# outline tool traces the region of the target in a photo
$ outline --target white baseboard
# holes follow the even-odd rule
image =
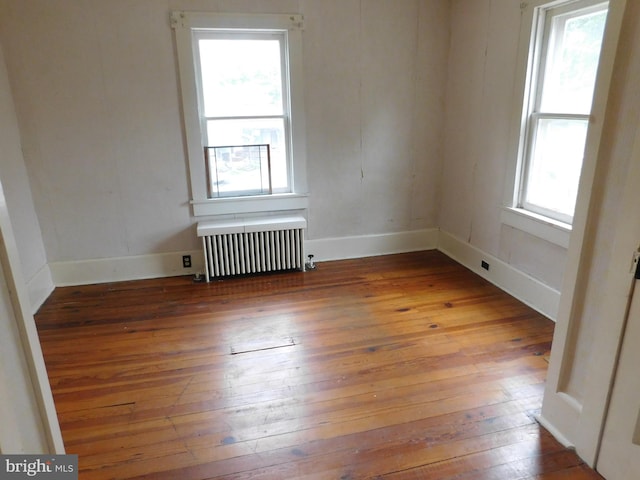
[[[55,286],[64,286],[81,285],[119,281],[187,275],[203,272],[204,266],[203,252],[199,250],[188,251],[110,258],[63,262],[54,262],[49,264]],[[182,255],[191,255],[192,268],[182,268]]]
[[[305,253],[314,255],[314,261],[325,261],[365,257],[436,249],[438,242],[438,229],[434,228],[414,231],[345,237],[310,240],[305,241]]]
[[[374,256],[435,249],[439,250],[536,310],[555,321],[557,315],[560,292],[527,275],[508,264],[449,234],[434,228],[405,232],[311,240],[305,241],[305,253],[314,255],[314,261],[324,261]],[[53,289],[52,285],[59,286],[80,285],[109,282],[196,274],[204,271],[204,258],[201,250],[77,261],[49,263],[49,268],[40,272],[29,282],[32,305],[39,307]],[[182,268],[182,255],[192,255],[192,268]],[[490,264],[490,271],[481,268],[482,259]]]
[[[60,286],[82,285],[99,283],[196,274],[204,271],[204,258],[201,250],[179,252],[63,262],[53,262],[49,264],[53,285]],[[363,257],[435,249],[438,241],[438,229],[427,229],[417,231],[305,241],[306,253],[314,255],[314,261],[322,261]],[[182,255],[192,255],[192,268],[186,269],[182,267]]]
[[[49,265],[44,265],[33,277],[26,282],[27,289],[31,306],[31,313],[35,314],[44,302],[53,291],[55,287]]]
[[[557,317],[560,297],[560,292],[526,274],[494,256],[490,255],[444,231],[440,231],[438,245],[438,249],[450,257],[521,301],[554,321]],[[488,271],[482,268],[481,263],[484,259],[490,266]]]

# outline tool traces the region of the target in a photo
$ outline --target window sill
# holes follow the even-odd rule
[[[308,196],[305,194],[277,194],[264,196],[241,197],[210,199],[199,201],[192,201],[194,216],[203,216],[273,212],[306,209],[308,206]]]
[[[571,231],[571,225],[548,218],[519,208],[506,207],[502,210],[501,217],[501,222],[512,227],[530,234],[564,248],[568,248]]]

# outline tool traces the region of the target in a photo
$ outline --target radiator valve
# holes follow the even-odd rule
[[[308,256],[308,260],[305,265],[306,270],[315,270],[317,267],[313,260],[314,256],[315,255],[309,254]]]

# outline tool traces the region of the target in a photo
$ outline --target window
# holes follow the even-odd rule
[[[290,210],[306,208],[305,143],[302,97],[301,33],[302,17],[298,15],[236,15],[211,13],[173,12],[172,23],[176,36],[194,211],[194,215],[206,215]]]
[[[525,99],[520,148],[520,178],[516,185],[515,203],[517,208],[566,224],[572,223],[584,153],[587,131],[589,123],[597,71],[608,7],[606,2],[581,0],[554,4],[550,7],[540,7],[535,10],[530,49],[530,60],[527,75],[528,88],[525,94]]]

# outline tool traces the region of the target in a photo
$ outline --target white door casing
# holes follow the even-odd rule
[[[42,352],[23,277],[16,243],[3,190],[0,182],[0,328],[3,332],[0,336],[0,426],[0,453],[9,454],[65,454],[64,446]]]
[[[636,262],[640,248],[640,187],[640,126],[637,127],[630,164],[624,187],[617,232],[612,247],[621,256],[627,255],[629,266],[628,270],[616,272],[612,270],[610,275],[615,275],[619,278],[617,295],[610,295],[609,298],[618,298],[626,293],[626,302],[620,306],[627,309],[620,333],[616,362],[610,383],[610,397],[602,427],[602,433],[595,465],[597,470],[609,480],[635,480],[640,478],[640,374],[638,370],[640,366],[640,350],[637,345],[640,340],[640,281],[632,277],[638,265],[633,265],[633,248],[636,248]],[[602,328],[608,327],[606,319],[602,318]]]
[[[640,338],[640,285],[636,284],[635,292],[631,300],[626,328],[612,394],[605,425],[600,452],[597,463],[597,470],[609,480],[635,480],[640,478],[640,375],[638,371],[640,364],[640,349],[638,345]]]

